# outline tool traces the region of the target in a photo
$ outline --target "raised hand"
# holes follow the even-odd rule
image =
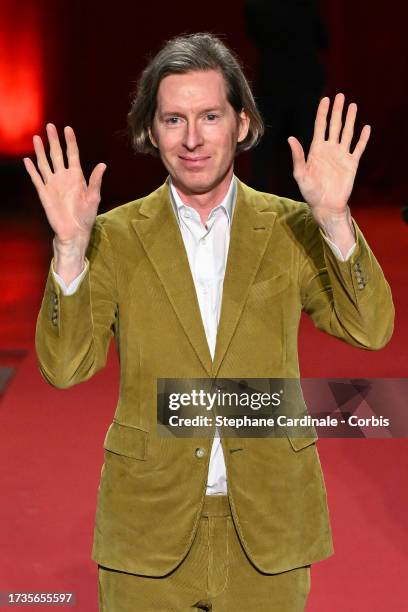
[[[292,135],[288,140],[292,152],[293,164],[293,175],[305,200],[310,206],[314,215],[318,219],[331,219],[340,218],[347,214],[347,204],[351,194],[359,162],[367,144],[370,134],[370,126],[366,124],[352,153],[350,147],[353,136],[357,107],[355,103],[349,104],[342,133],[342,114],[345,97],[341,92],[335,98],[330,120],[328,140],[324,139],[330,102],[328,96],[322,99],[318,107],[313,138],[306,162],[303,149],[299,141]]]
[[[37,162],[38,170],[29,158],[24,158],[24,163],[40,198],[49,222],[55,233],[53,244],[54,248],[54,270],[62,277],[66,284],[70,284],[84,268],[85,255],[100,200],[100,192],[102,177],[106,168],[106,164],[98,164],[94,169],[87,184],[81,168],[78,147],[73,129],[69,126],[64,128],[68,164],[68,168],[65,167],[63,155],[56,127],[49,123],[46,127],[50,148],[51,168],[47,158],[41,138],[36,135],[33,139]]]
[[[100,192],[102,177],[107,165],[101,163],[96,166],[91,175],[88,184],[85,179],[81,168],[78,148],[74,132],[71,127],[65,127],[64,132],[65,136],[68,167],[65,167],[63,154],[55,125],[49,123],[46,127],[50,148],[51,167],[47,158],[42,140],[38,135],[34,136],[33,140],[37,161],[38,171],[30,158],[24,158],[24,163],[40,198],[49,222],[55,233],[57,241],[61,244],[68,244],[80,241],[87,244],[95,220],[100,199]]]

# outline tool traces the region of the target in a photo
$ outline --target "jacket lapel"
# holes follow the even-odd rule
[[[218,329],[216,347],[212,371],[212,376],[216,377],[237,325],[245,303],[249,289],[253,282],[270,238],[277,213],[265,210],[267,206],[265,201],[261,198],[259,194],[237,179],[237,198],[232,222],[230,242],[226,270],[224,279],[221,315]]]
[[[259,198],[259,194],[237,180],[237,197],[232,223],[229,250],[223,288],[222,306],[213,364],[206,338],[193,280],[181,233],[176,220],[170,199],[167,181],[158,189],[144,199],[139,211],[139,217],[132,220],[132,224],[166,292],[180,322],[190,342],[208,375],[216,377],[239,320],[250,287],[255,277],[270,237],[277,213],[265,210],[266,204]]]
[[[211,376],[211,357],[206,338],[195,289],[183,240],[170,200],[167,180],[160,188],[145,198],[139,210],[140,218],[132,220],[132,224],[164,288],[180,322],[190,342],[208,375]]]

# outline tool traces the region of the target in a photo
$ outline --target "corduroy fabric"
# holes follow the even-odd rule
[[[195,610],[206,610],[214,612],[303,612],[310,588],[310,566],[298,568],[283,573],[268,575],[257,570],[246,556],[235,530],[227,495],[206,496],[198,528],[190,550],[180,565],[167,576],[155,578],[113,571],[102,567],[98,567],[99,589],[99,612],[191,612]]]
[[[379,349],[391,338],[394,313],[390,290],[380,267],[356,224],[357,246],[348,262],[339,261],[322,237],[307,205],[269,194],[258,193],[237,180],[237,191],[214,360],[209,352],[187,256],[165,184],[150,195],[100,215],[96,220],[87,254],[89,268],[75,294],[64,296],[50,271],[37,323],[36,346],[43,377],[56,387],[66,388],[88,379],[104,366],[110,340],[114,337],[119,354],[121,377],[118,404],[104,442],[105,454],[98,497],[92,557],[98,564],[134,575],[163,576],[176,568],[190,549],[199,524],[205,495],[212,438],[161,438],[157,432],[157,379],[266,378],[299,378],[298,329],[302,310],[308,314],[318,328],[360,348]],[[309,437],[259,438],[222,438],[228,481],[228,495],[235,527],[245,552],[259,571],[275,574],[314,563],[333,553],[325,486],[314,436]],[[295,408],[304,413],[302,397]]]

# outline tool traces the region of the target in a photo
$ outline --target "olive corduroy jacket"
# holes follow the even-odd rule
[[[104,442],[105,456],[98,496],[92,559],[106,567],[142,575],[163,576],[176,567],[186,555],[195,536],[205,492],[212,439],[159,437],[156,426],[156,383],[158,378],[299,378],[297,341],[301,310],[309,314],[318,328],[362,349],[380,349],[392,335],[394,310],[390,290],[380,267],[356,224],[357,246],[349,261],[339,261],[323,238],[306,204],[258,192],[239,181],[223,290],[222,309],[213,361],[209,352],[186,252],[172,207],[167,182],[147,196],[97,216],[87,254],[88,270],[75,294],[64,296],[50,269],[36,329],[36,346],[41,372],[48,382],[63,389],[88,379],[105,365],[109,342],[114,336],[120,361],[120,394],[114,417]],[[277,573],[316,562],[333,553],[325,487],[315,437],[286,437],[278,438],[238,438],[222,438],[233,519],[243,547],[254,565],[265,573]]]

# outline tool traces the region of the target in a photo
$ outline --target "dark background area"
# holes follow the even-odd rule
[[[209,31],[220,35],[241,57],[248,78],[254,82],[258,51],[245,34],[243,1],[203,4],[181,1],[143,4],[125,0],[114,2],[74,0],[57,2],[50,0],[15,2],[15,24],[30,3],[37,16],[37,26],[40,30],[44,71],[44,122],[54,121],[60,130],[67,124],[73,125],[78,137],[84,170],[87,176],[97,162],[103,161],[109,166],[104,178],[101,211],[141,196],[156,188],[166,176],[159,160],[132,153],[126,133],[126,117],[130,104],[130,94],[149,55],[157,51],[165,40],[182,32]],[[369,207],[379,200],[390,205],[402,205],[407,195],[405,172],[408,149],[408,124],[406,120],[407,61],[408,51],[406,28],[408,9],[407,4],[364,0],[322,0],[321,5],[322,18],[328,30],[329,46],[322,56],[328,78],[324,93],[332,97],[339,91],[345,92],[347,102],[355,101],[359,107],[357,126],[359,132],[364,123],[372,124],[372,135],[360,167],[352,203],[358,201]],[[2,158],[3,198],[2,209],[11,211],[18,207],[21,212],[35,212],[41,208],[21,161],[22,155]],[[248,181],[251,153],[238,157],[236,171],[241,180]],[[285,164],[291,169],[290,149],[287,145]]]

